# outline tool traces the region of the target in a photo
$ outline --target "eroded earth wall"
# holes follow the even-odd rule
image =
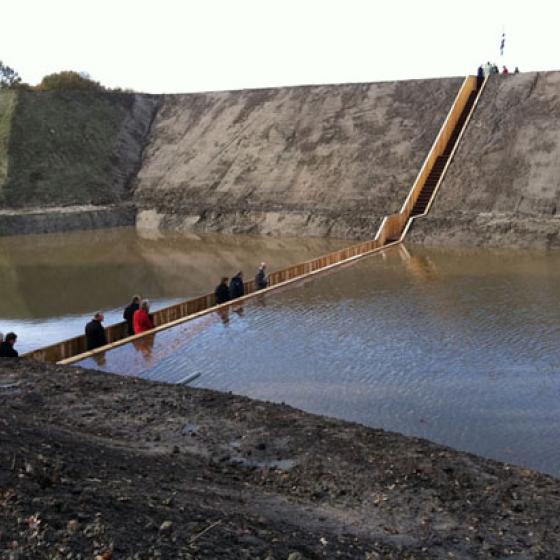
[[[366,239],[374,236],[383,216],[400,208],[449,110],[462,82],[461,78],[384,83],[296,87],[261,90],[165,96],[153,126],[150,141],[144,153],[143,165],[137,178],[134,198],[139,210],[137,222],[138,227],[311,236],[328,236]]]
[[[487,85],[429,215],[415,222],[407,240],[429,244],[528,247],[560,247],[560,72],[543,72],[491,77]]]

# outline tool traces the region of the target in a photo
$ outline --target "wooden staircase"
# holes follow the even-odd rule
[[[438,156],[417,198],[410,215],[411,217],[425,213],[427,207],[438,184],[452,152],[474,104],[477,96],[477,90],[473,90],[468,99],[443,152],[442,155]]]

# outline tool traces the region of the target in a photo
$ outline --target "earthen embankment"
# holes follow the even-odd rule
[[[165,96],[153,126],[142,167],[135,183],[134,199],[139,209],[138,227],[283,235],[326,236],[366,239],[373,237],[384,215],[399,209],[449,110],[462,82],[461,78],[362,84],[316,86],[247,91]]]
[[[560,72],[538,72],[505,76],[495,75],[490,78],[429,215],[416,221],[407,240],[433,245],[468,245],[524,247],[560,247]]]
[[[560,482],[552,477],[457,451],[426,441],[305,413],[287,406],[251,400],[245,397],[162,384],[67,367],[3,360],[0,366],[0,559],[56,558],[189,559],[274,558],[284,560],[324,558],[371,559],[525,558],[554,559],[559,548]]]
[[[55,232],[76,229],[92,229],[122,225],[135,225],[135,211],[131,203],[130,183],[140,168],[143,148],[159,102],[157,97],[133,94],[90,92],[1,92],[0,98],[0,235]]]

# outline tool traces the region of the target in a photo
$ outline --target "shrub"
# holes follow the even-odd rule
[[[71,90],[88,91],[105,91],[105,89],[100,83],[93,80],[87,76],[74,71],[63,71],[45,76],[40,83],[35,87],[39,91]]]

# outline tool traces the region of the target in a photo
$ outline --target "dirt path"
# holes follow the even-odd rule
[[[0,559],[105,559],[194,558],[300,559],[335,558],[555,558],[559,547],[560,482],[550,477],[466,454],[424,441],[304,413],[292,408],[221,393],[153,383],[77,369],[5,360],[0,365]]]

